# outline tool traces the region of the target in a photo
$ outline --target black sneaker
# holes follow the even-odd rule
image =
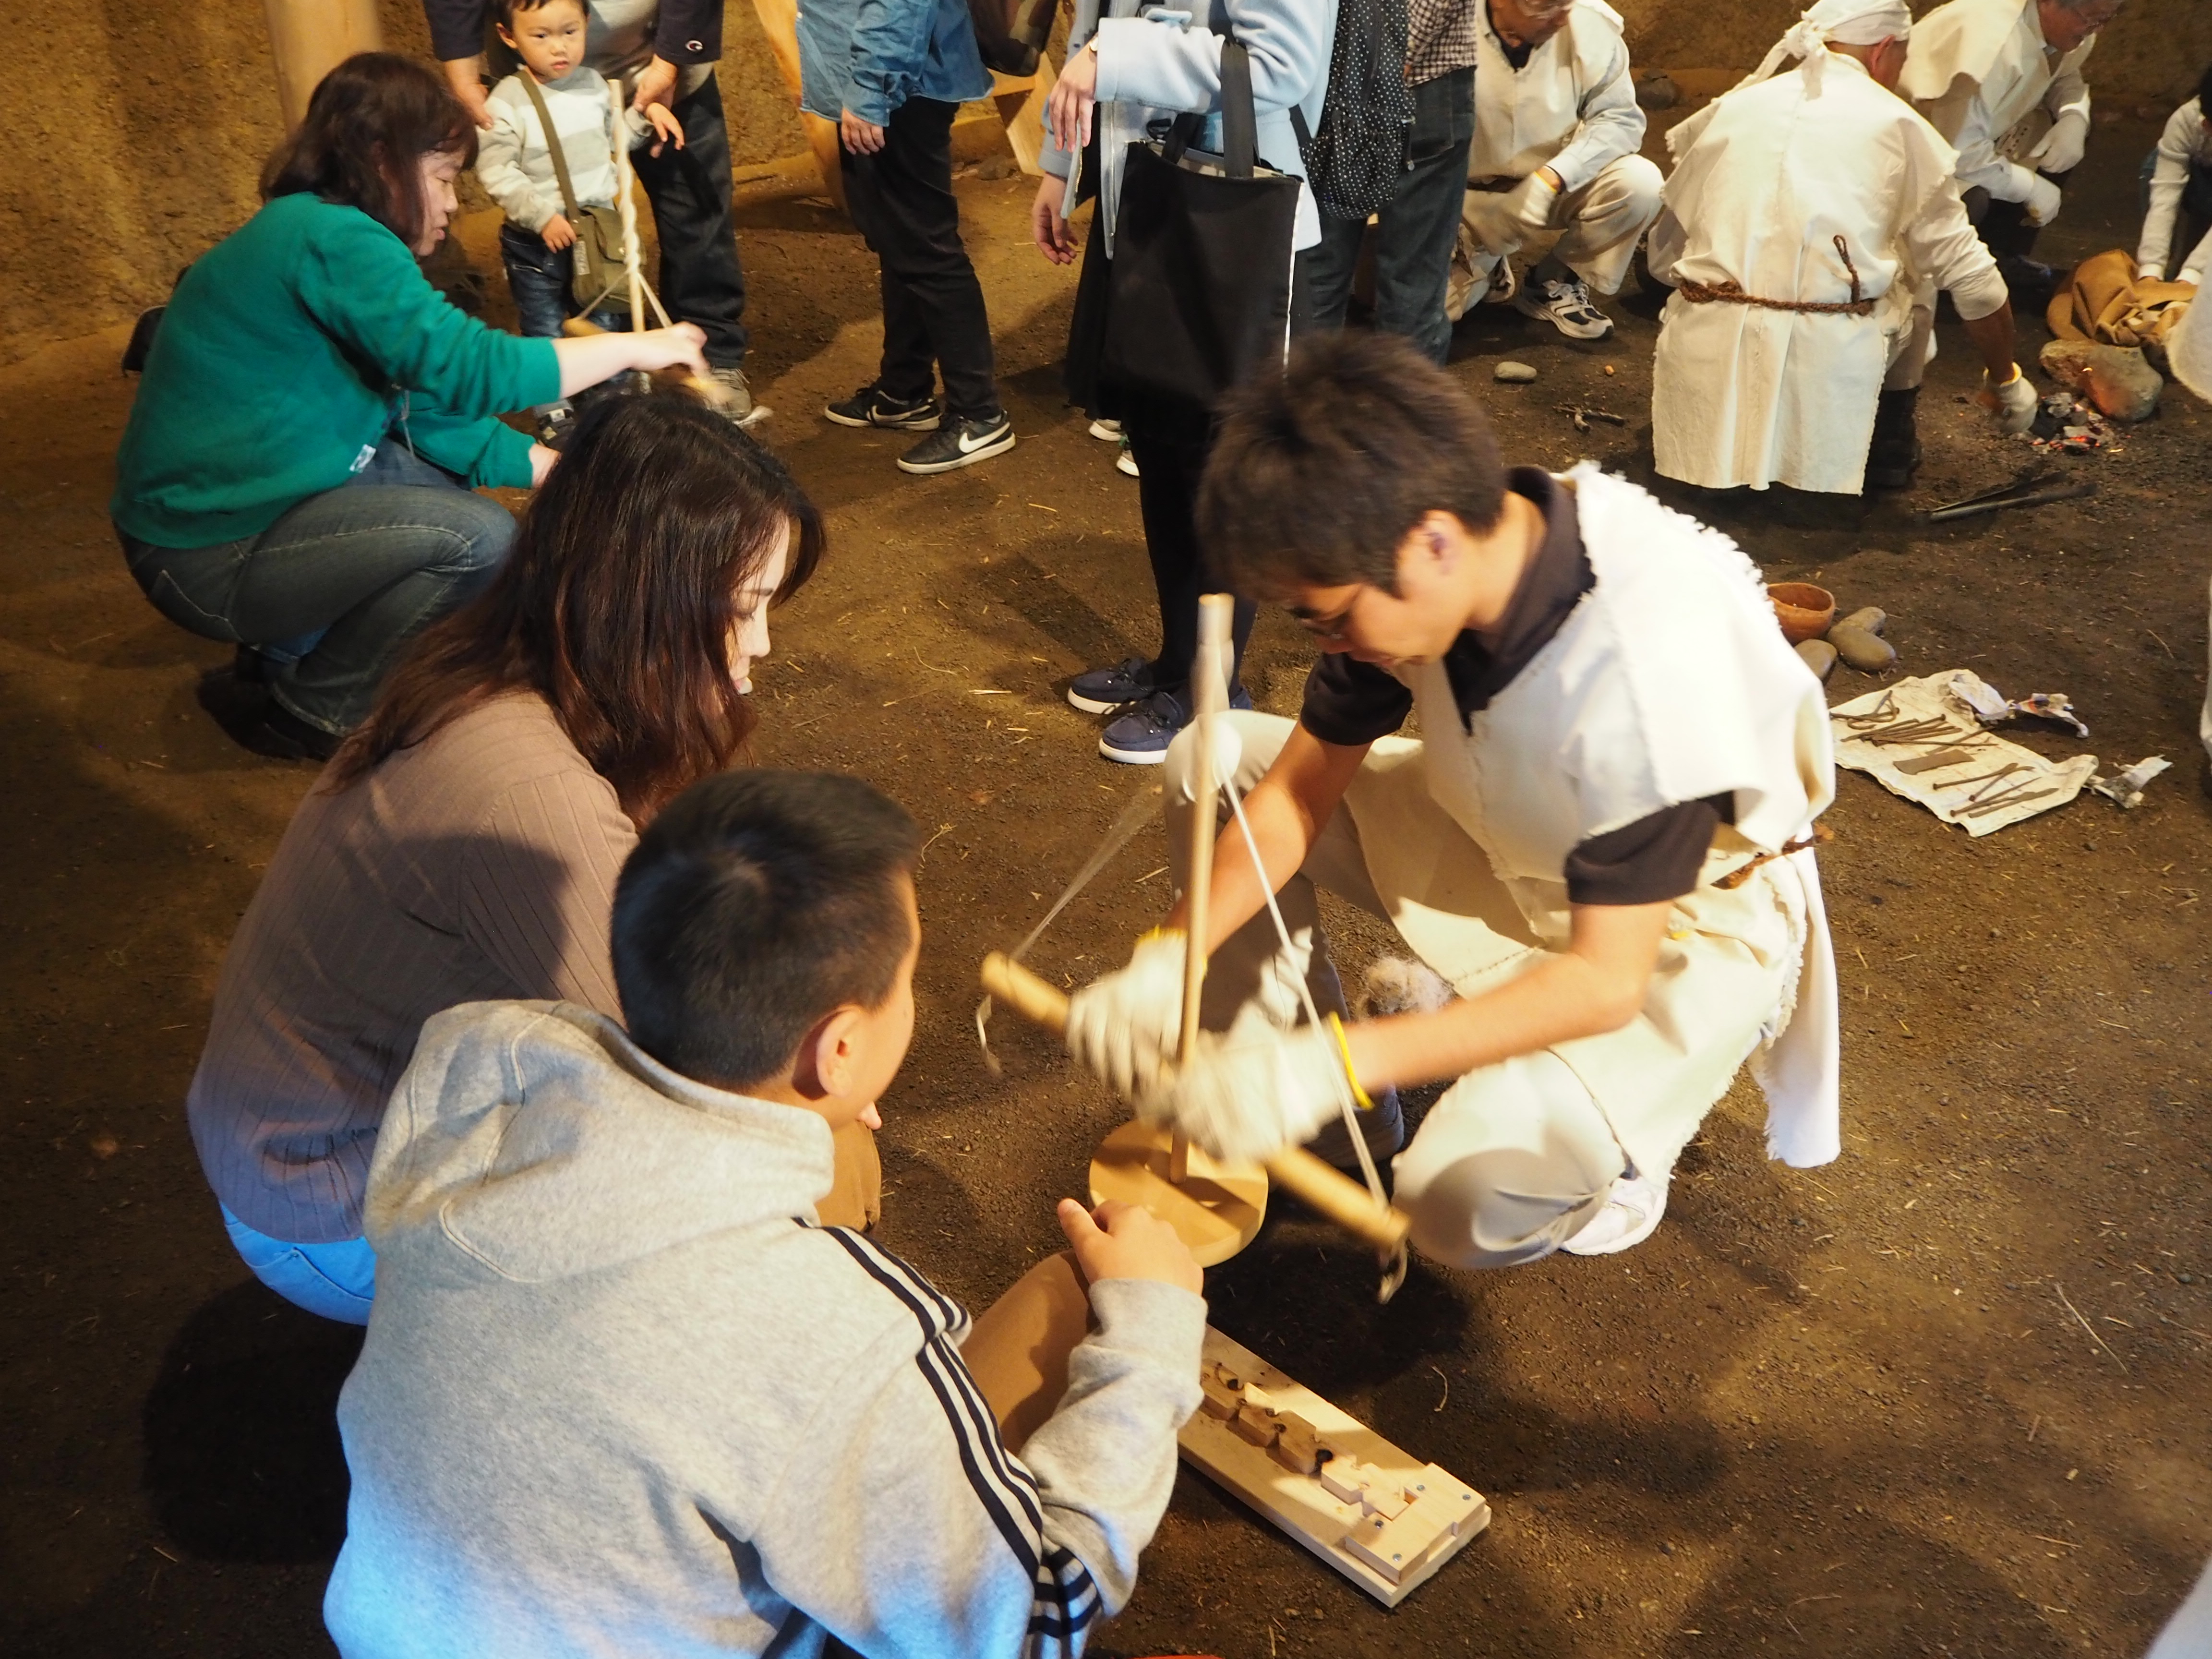
[[[927,396],[914,400],[899,399],[886,394],[876,382],[862,386],[845,400],[826,405],[823,413],[831,422],[851,428],[874,428],[924,432],[935,432],[940,425],[940,408],[935,398]]]
[[[1013,448],[1017,439],[1009,416],[1002,411],[983,418],[949,417],[933,434],[896,460],[898,468],[909,473],[927,475],[941,473],[971,465]]]
[[[1078,711],[1094,714],[1109,714],[1150,697],[1157,689],[1151,663],[1140,657],[1132,657],[1117,664],[1079,674],[1071,681],[1066,699]]]
[[[1142,765],[1164,763],[1172,741],[1191,719],[1191,712],[1185,702],[1186,688],[1158,691],[1108,726],[1101,735],[1097,750],[1103,757],[1122,763]],[[1234,710],[1250,710],[1254,706],[1249,694],[1241,685],[1232,690],[1228,706]]]
[[[231,670],[216,670],[201,677],[196,700],[234,743],[255,754],[280,760],[322,762],[330,759],[344,739],[311,725],[279,705],[264,684],[243,681]]]

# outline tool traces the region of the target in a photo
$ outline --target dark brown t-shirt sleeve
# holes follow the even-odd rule
[[[1670,901],[1693,890],[1716,828],[1733,813],[1730,797],[1718,796],[1670,806],[1622,828],[1583,841],[1569,854],[1565,869],[1570,902],[1584,905],[1630,906]]]
[[[1387,672],[1342,653],[1327,653],[1314,665],[1306,684],[1299,724],[1322,742],[1350,747],[1364,746],[1399,730],[1414,705],[1412,691]]]

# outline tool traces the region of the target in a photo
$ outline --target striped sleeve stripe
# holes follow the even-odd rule
[[[946,1333],[947,1326],[966,1323],[960,1310],[908,1265],[844,1228],[821,1229],[844,1247],[860,1267],[914,1314],[923,1334],[915,1364],[945,1413],[971,1487],[1017,1559],[1031,1575],[1033,1588],[1030,1638],[1071,1644],[1103,1613],[1103,1597],[1087,1569],[1073,1552],[1060,1546],[1040,1554],[1044,1510],[1033,1478],[1007,1450],[993,1415]]]

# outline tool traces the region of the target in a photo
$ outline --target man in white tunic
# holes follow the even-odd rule
[[[2125,0],[1947,0],[1916,26],[1899,88],[1959,152],[1957,174],[1969,209],[2021,309],[2043,310],[2056,284],[2056,273],[2031,258],[2039,230],[2060,211],[2064,179],[2082,159],[2090,127],[2091,100],[2083,70],[2098,34],[2121,10]]]
[[[1231,398],[1201,496],[1201,529],[1240,592],[1283,600],[1323,646],[1297,721],[1244,713],[1222,717],[1242,748],[1235,780],[1267,872],[1262,884],[1238,825],[1225,828],[1212,866],[1205,1026],[1194,1060],[1172,1067],[1183,944],[1173,932],[1142,941],[1131,963],[1075,995],[1068,1046],[1139,1105],[1218,1156],[1258,1158],[1300,1141],[1392,1086],[1456,1078],[1395,1162],[1395,1195],[1424,1253],[1456,1267],[1507,1267],[1562,1249],[1595,1255],[1638,1243],[1659,1221],[1674,1158],[1747,1059],[1769,1092],[1769,1152],[1802,1167],[1833,1159],[1839,1146],[1835,981],[1811,837],[1833,790],[1829,727],[1818,682],[1782,640],[1754,568],[1729,540],[1586,465],[1565,477],[1502,466],[1485,419],[1463,389],[1399,341],[1358,335],[1305,341],[1288,368]],[[1317,925],[1316,884],[1380,915],[1462,1000],[1440,1009],[1347,1024]],[[1170,755],[1170,835],[1189,812],[1190,743]],[[1262,906],[1278,890],[1290,948]],[[1323,1017],[1299,1024],[1303,978]],[[1398,733],[1418,710],[1419,739]]]
[[[2003,281],[1968,219],[1953,175],[1954,154],[1926,120],[1893,92],[1912,24],[1903,0],[1820,0],[1774,47],[1752,76],[1668,135],[1678,160],[1651,241],[1651,274],[1676,289],[1662,315],[1653,390],[1655,460],[1661,475],[1707,489],[1788,487],[1833,493],[1908,487],[1919,455],[1914,419],[1918,386],[1934,349],[1933,313],[1937,291],[1948,289],[1985,362],[1984,391],[2006,430],[2023,430],[2036,414],[2037,393],[2014,363],[2014,325]],[[1794,57],[1797,73],[1776,73]]]
[[[1658,212],[1661,174],[1639,152],[1647,124],[1634,95],[1621,16],[1602,0],[1476,0],[1482,12],[1474,78],[1475,131],[1468,158],[1468,185],[1449,294],[1449,313],[1455,319],[1492,289],[1513,280],[1509,260],[1533,239],[1558,234],[1554,247],[1513,292],[1516,307],[1577,340],[1603,337],[1613,325],[1591,302],[1589,290],[1618,294],[1640,239]]]

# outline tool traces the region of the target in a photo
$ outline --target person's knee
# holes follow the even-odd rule
[[[1469,1154],[1443,1167],[1413,1193],[1401,1183],[1395,1197],[1412,1221],[1411,1241],[1422,1254],[1447,1266],[1470,1269],[1505,1267],[1538,1260],[1555,1251],[1600,1212],[1618,1171],[1598,1173],[1547,1152],[1504,1146]]]
[[[1217,757],[1217,769],[1232,777],[1240,795],[1249,789],[1272,764],[1287,738],[1292,722],[1282,717],[1234,709],[1222,716],[1222,724],[1233,732],[1239,749],[1234,766],[1226,766]],[[1199,780],[1196,722],[1187,724],[1171,743],[1167,755],[1163,781],[1167,801],[1177,807],[1188,807],[1194,799],[1194,787]]]
[[[1620,212],[1634,216],[1646,223],[1656,221],[1661,210],[1664,179],[1656,165],[1640,155],[1620,157],[1607,167],[1603,175],[1607,194]]]

